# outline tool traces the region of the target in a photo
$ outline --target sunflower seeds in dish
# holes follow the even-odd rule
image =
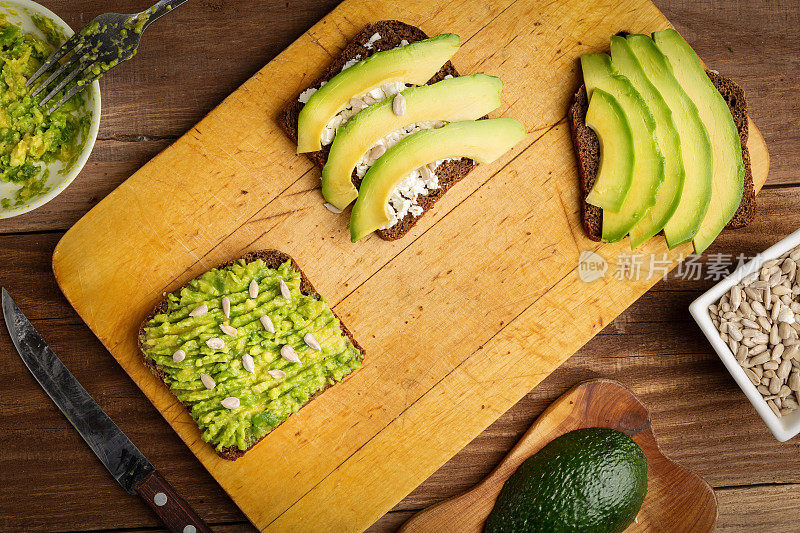
[[[800,246],[780,257],[764,262],[758,270],[745,277],[722,296],[718,302],[708,307],[709,314],[722,339],[728,346],[750,382],[757,388],[776,416],[783,416],[800,408],[800,322],[796,315],[800,315],[800,266]]]

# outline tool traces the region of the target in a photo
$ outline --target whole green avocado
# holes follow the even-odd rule
[[[484,532],[545,533],[621,533],[635,520],[647,492],[647,463],[643,451],[631,438],[619,431],[603,428],[587,428],[573,431],[556,438],[522,464],[503,486],[496,503],[485,524]]]

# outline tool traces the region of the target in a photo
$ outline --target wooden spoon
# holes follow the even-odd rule
[[[649,413],[633,393],[616,381],[601,379],[584,382],[570,390],[548,407],[516,445],[488,477],[466,493],[434,505],[413,516],[401,528],[401,532],[461,533],[480,532],[505,481],[524,461],[556,437],[575,429],[591,427],[604,427],[616,429],[629,435],[644,450],[648,465],[648,492],[637,519],[625,532],[654,531],[685,532],[701,533],[713,531],[717,515],[716,499],[713,490],[703,479],[671,461],[660,452],[651,429]]]

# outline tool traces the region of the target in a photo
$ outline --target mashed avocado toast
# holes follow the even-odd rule
[[[240,457],[266,435],[328,386],[340,381],[362,365],[363,352],[323,298],[317,294],[295,262],[286,254],[271,250],[252,253],[207,272],[165,298],[144,322],[139,333],[139,342],[146,364],[189,410],[202,433],[202,439],[212,445],[221,457],[232,460]]]

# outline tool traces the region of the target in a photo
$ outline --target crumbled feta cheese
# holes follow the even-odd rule
[[[347,61],[346,61],[341,70],[343,71],[351,67],[357,63],[361,61],[361,55],[357,54],[355,57]]]
[[[374,33],[370,38],[367,43],[364,44],[365,48],[370,49],[374,48],[373,47],[374,43],[381,39],[381,37],[379,33]]]
[[[317,89],[312,87],[307,89],[300,94],[298,98],[298,101],[304,104],[307,103],[310,98],[317,90]]]
[[[427,172],[424,168],[414,170],[402,179],[400,183],[393,189],[386,207],[386,212],[390,219],[389,223],[379,229],[388,229],[394,226],[409,214],[416,218],[423,213],[422,207],[418,205],[418,196],[426,196],[432,191],[440,188],[438,177],[435,172],[443,162],[461,159],[456,157],[438,160],[428,165]]]
[[[401,82],[390,82],[371,90],[367,93],[358,97],[352,98],[344,108],[331,119],[324,129],[320,141],[323,146],[330,144],[333,140],[338,129],[357,113],[366,107],[380,101],[405,89],[406,85]]]

